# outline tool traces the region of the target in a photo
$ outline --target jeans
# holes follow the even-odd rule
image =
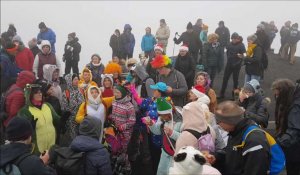
[[[253,79],[257,79],[255,80],[260,81],[260,76],[254,75],[245,74],[245,84]]]

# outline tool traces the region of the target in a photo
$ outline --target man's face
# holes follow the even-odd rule
[[[70,42],[74,40],[72,37],[68,36],[68,41]]]
[[[164,24],[163,22],[160,22],[160,23],[161,28]]]
[[[40,32],[45,32],[47,29],[48,28],[40,28]]]
[[[151,29],[150,28],[146,28],[146,30],[145,28],[146,34],[150,34],[151,33]]]
[[[159,68],[157,70],[160,75],[166,75],[164,76],[168,75],[169,71],[168,72],[169,68],[163,67]]]

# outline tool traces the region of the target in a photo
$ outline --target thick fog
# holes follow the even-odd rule
[[[164,18],[171,30],[171,34],[167,51],[167,55],[173,55],[173,39],[175,32],[181,33],[185,31],[188,22],[190,21],[194,24],[198,18],[202,18],[204,23],[209,26],[209,33],[214,32],[220,20],[224,20],[231,33],[236,31],[245,38],[249,35],[255,33],[257,25],[262,21],[269,21],[274,20],[279,30],[285,21],[300,22],[300,14],[299,12],[300,2],[292,1],[257,1],[253,2],[247,1],[210,1],[212,2],[204,1],[142,1],[102,1],[98,2],[94,1],[48,1],[44,2],[36,1],[1,1],[1,33],[7,30],[9,23],[13,23],[17,29],[17,34],[20,35],[25,45],[32,37],[36,37],[39,31],[38,24],[43,20],[47,26],[55,31],[57,40],[56,44],[57,56],[61,58],[68,33],[75,31],[82,46],[81,59],[79,64],[81,68],[90,61],[90,56],[94,53],[100,54],[105,65],[111,58],[111,49],[109,46],[109,38],[117,27],[122,32],[123,28],[126,23],[130,24],[133,28],[132,33],[134,34],[136,41],[134,52],[134,57],[138,57],[138,55],[141,51],[140,42],[147,26],[151,27],[154,34],[159,26],[159,19]],[[277,54],[280,45],[280,38],[278,33],[272,46]],[[178,54],[178,45],[175,48],[175,54]],[[295,55],[300,55],[299,48]]]

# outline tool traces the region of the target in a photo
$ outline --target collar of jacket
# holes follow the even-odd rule
[[[244,132],[245,129],[251,124],[255,124],[252,120],[248,118],[245,118],[239,122],[236,126],[234,130],[235,131],[229,132],[229,135],[234,136],[235,136]]]

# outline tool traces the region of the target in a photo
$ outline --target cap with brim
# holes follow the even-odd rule
[[[150,85],[150,88],[155,90],[159,90],[163,92],[166,92],[167,90],[167,85],[166,84],[162,82],[159,82],[154,85]]]

